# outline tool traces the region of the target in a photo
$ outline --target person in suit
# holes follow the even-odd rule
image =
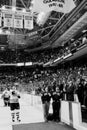
[[[52,94],[52,98],[53,102],[52,103],[53,113],[53,117],[54,121],[60,121],[60,104],[61,96],[60,92],[59,87],[56,87],[54,92]]]
[[[50,105],[51,95],[48,89],[48,87],[45,87],[44,91],[42,92],[41,97],[43,108],[44,119],[46,123],[48,121],[49,109]]]

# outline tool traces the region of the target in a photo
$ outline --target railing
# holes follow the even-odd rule
[[[66,15],[64,15],[64,16],[57,24],[55,28],[53,28],[52,33],[51,31],[49,35],[50,39],[51,40],[54,36],[55,34],[56,36],[57,31],[59,33],[62,27],[63,27],[67,24],[70,23],[70,20],[73,20],[82,9],[86,6],[86,2],[87,2],[86,0],[83,0],[80,5],[73,10],[72,11],[72,12]],[[75,21],[71,24],[73,24],[77,21]],[[63,33],[64,33],[64,32],[63,31]],[[57,36],[57,38],[58,38],[58,37]]]

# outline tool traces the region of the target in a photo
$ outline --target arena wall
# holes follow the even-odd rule
[[[87,130],[87,124],[82,122],[81,108],[80,103],[76,102],[65,101],[61,101],[61,109],[60,113],[61,121],[62,122],[68,125],[69,125],[74,128],[78,130]],[[40,96],[36,96],[32,94],[22,94],[22,97],[25,102],[29,105],[33,105],[34,108],[35,106],[35,108],[40,110],[41,111],[43,110],[42,107],[41,97]],[[50,112],[52,112],[52,103],[50,106]],[[1,98],[1,93],[0,96]]]
[[[68,125],[69,125],[74,128],[78,130],[86,130],[87,128],[87,124],[83,123],[82,121],[81,108],[80,103],[76,102],[65,101],[61,101],[61,111],[60,112],[61,122],[66,123]],[[42,105],[40,96],[31,95],[31,105],[35,106],[36,108],[42,110]],[[50,105],[50,112],[52,112],[52,105]],[[25,99],[27,96],[26,94],[26,96]]]

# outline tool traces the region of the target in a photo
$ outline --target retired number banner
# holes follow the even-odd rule
[[[24,18],[24,28],[30,30],[34,29],[33,28],[33,16],[25,15]]]
[[[9,13],[4,13],[4,27],[13,27],[13,14]]]
[[[2,26],[2,23],[1,25],[2,21],[2,13],[0,11],[0,26]]]
[[[23,15],[18,14],[14,14],[14,28],[23,28]]]

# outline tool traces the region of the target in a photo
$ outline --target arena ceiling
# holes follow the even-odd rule
[[[50,34],[50,33],[56,25],[64,15],[63,13],[52,11],[47,17],[45,21],[44,20],[44,24],[39,25],[38,23],[37,25],[37,19],[38,13],[36,12],[35,11],[33,15],[34,19],[34,26],[33,30],[19,29],[14,29],[14,32],[19,35],[12,35],[14,36],[9,35],[5,36],[7,35],[0,35],[0,45],[3,50],[2,46],[3,47],[8,47],[12,49],[24,49],[29,51],[29,50],[33,49],[37,49],[38,47],[42,48],[46,48],[47,45],[49,41],[49,37],[48,34]],[[16,6],[22,8],[20,7],[25,8],[30,8],[31,6],[31,0],[16,0]],[[0,6],[6,5],[11,6],[12,4],[12,0],[0,0]],[[80,0],[76,0],[78,1]]]

